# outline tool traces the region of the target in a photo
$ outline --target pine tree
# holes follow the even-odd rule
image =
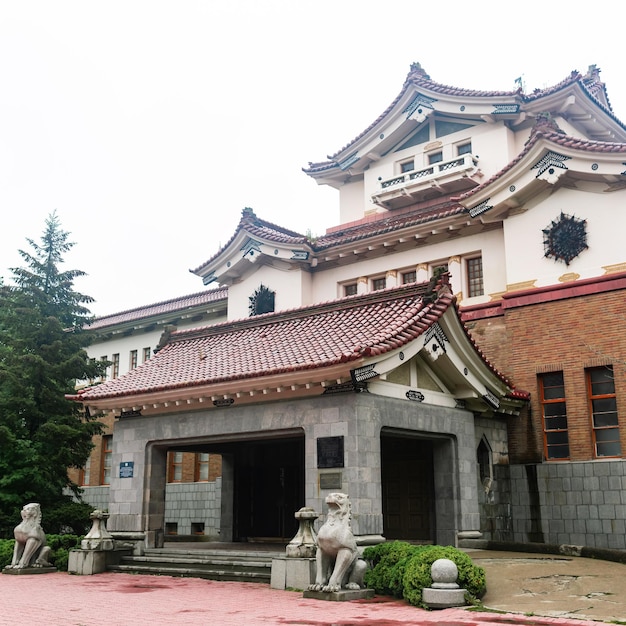
[[[101,424],[80,412],[79,406],[64,397],[75,390],[76,381],[93,379],[103,374],[103,364],[88,357],[85,350],[92,338],[83,328],[90,318],[87,306],[93,299],[74,290],[74,280],[85,273],[78,270],[61,271],[65,254],[73,247],[55,212],[48,216],[40,243],[27,238],[31,251],[19,251],[26,267],[12,268],[14,285],[0,284],[0,537],[19,520],[19,510],[27,502],[38,501],[50,519],[50,509],[67,504],[69,497],[63,493],[68,488],[79,494],[79,486],[69,483],[67,468],[84,466],[92,447],[92,437],[101,431]]]

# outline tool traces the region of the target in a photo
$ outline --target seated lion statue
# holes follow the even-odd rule
[[[52,567],[47,559],[51,549],[45,545],[47,539],[41,526],[41,511],[39,503],[29,503],[22,508],[21,515],[23,521],[14,529],[15,544],[13,557],[11,565],[5,566],[9,569],[22,569],[32,567]]]
[[[308,587],[310,591],[335,592],[342,589],[357,590],[362,588],[364,574],[368,567],[366,562],[359,557],[356,540],[351,529],[351,504],[348,495],[341,493],[331,493],[326,498],[328,509],[327,519],[318,532],[317,538],[316,567],[316,582]]]

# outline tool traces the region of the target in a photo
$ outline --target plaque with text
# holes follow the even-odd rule
[[[131,462],[121,462],[119,470],[119,478],[132,478],[134,473],[134,462],[130,461]]]
[[[317,466],[319,469],[334,468],[344,468],[344,436],[338,436],[336,437],[321,437],[317,439]]]

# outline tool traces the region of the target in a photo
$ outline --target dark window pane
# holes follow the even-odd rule
[[[568,435],[567,431],[551,431],[546,433],[546,440],[549,446],[559,444],[568,444]]]
[[[547,417],[566,416],[566,409],[565,402],[556,402],[554,403],[549,403],[544,405],[544,415]]]
[[[548,447],[548,459],[563,459],[569,457],[569,448],[568,444],[563,446],[556,446]]]
[[[554,417],[547,417],[545,420],[545,431],[560,430],[567,430],[567,419],[565,415],[562,416]]]
[[[596,446],[597,455],[598,457],[613,456],[621,456],[621,446],[618,440],[614,442],[598,442]]]
[[[595,434],[596,434],[596,442],[608,442],[619,441],[619,430],[615,428],[608,428],[604,429],[598,429]]]

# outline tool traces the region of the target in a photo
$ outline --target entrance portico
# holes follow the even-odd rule
[[[109,527],[112,532],[143,532],[150,547],[163,543],[167,450],[211,450],[224,455],[219,536],[224,542],[271,534],[285,539],[293,514],[304,505],[323,513],[325,496],[334,490],[348,493],[352,502],[352,527],[356,536],[400,534],[409,538],[455,545],[459,532],[476,532],[479,527],[476,462],[475,414],[493,418],[494,428],[504,428],[503,416],[517,412],[522,403],[502,376],[484,361],[463,329],[445,282],[439,291],[429,292],[427,285],[411,285],[298,310],[173,334],[153,359],[123,377],[83,391],[72,397],[95,410],[114,410],[119,417],[114,427],[112,468],[133,467],[133,472],[113,472],[110,486]]]

